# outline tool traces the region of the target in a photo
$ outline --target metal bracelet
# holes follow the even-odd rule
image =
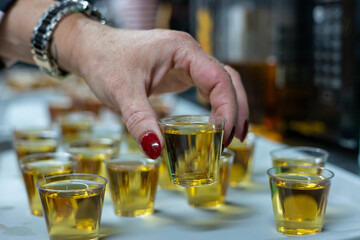
[[[102,24],[105,24],[106,22],[105,18],[94,8],[87,1],[79,0],[62,0],[52,5],[49,9],[45,11],[43,15],[39,20],[33,31],[33,35],[31,39],[31,51],[34,60],[37,66],[42,70],[54,77],[61,78],[67,75],[67,72],[59,68],[58,64],[55,58],[51,55],[51,51],[50,47],[53,40],[53,35],[58,23],[64,18],[72,13],[80,12],[90,18],[94,19],[98,21]]]

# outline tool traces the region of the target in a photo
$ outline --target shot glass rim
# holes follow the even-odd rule
[[[53,96],[55,97],[48,100],[48,105],[51,106],[56,105],[60,103],[61,104],[66,103],[67,105],[65,106],[71,108],[73,104],[72,98],[67,95],[62,95],[60,96]],[[65,105],[61,105],[62,108]]]
[[[225,118],[219,115],[203,114],[196,114],[190,115],[192,114],[188,114],[186,115],[175,115],[162,118],[158,120],[158,124],[161,126],[169,126],[169,123],[173,123],[177,121],[166,122],[164,121],[168,121],[180,118],[188,118],[192,117],[201,118],[207,117],[208,119],[213,118],[217,120],[215,122],[205,121],[200,121],[198,122],[205,123],[214,125],[223,124],[221,125],[225,124],[226,120]]]
[[[284,166],[278,166],[272,167],[267,170],[267,174],[269,177],[273,177],[278,179],[282,179],[287,181],[290,182],[314,182],[312,183],[318,182],[322,182],[329,181],[335,176],[334,172],[330,170],[323,167],[310,166],[306,165],[288,165]],[[301,179],[302,180],[296,179],[292,179],[276,176],[270,172],[276,169],[277,168],[296,168],[299,167],[311,169],[317,169],[327,173],[330,174],[329,177],[325,177],[324,179]],[[294,173],[298,173],[296,172],[294,171]]]
[[[110,139],[114,141],[119,141],[120,143],[123,139],[123,135],[121,131],[117,132],[109,132],[103,131],[105,132],[99,131],[94,132],[90,133],[89,138],[96,138],[94,139],[101,138],[105,138]]]
[[[105,141],[104,145],[111,145],[111,148],[114,148],[117,143],[116,144],[115,140],[108,137],[101,137],[91,136],[91,134],[88,138],[84,138],[70,141],[64,144],[64,148],[67,150],[72,149],[87,148],[89,147],[79,146],[70,146],[73,144],[77,143],[81,144],[87,142],[99,142],[101,145],[103,141]]]
[[[68,192],[80,192],[88,190],[92,190],[99,189],[105,187],[108,181],[106,178],[99,175],[94,174],[82,173],[71,173],[67,174],[63,174],[46,177],[37,181],[36,186],[40,192],[40,190],[45,190],[49,192],[63,192],[61,193]],[[99,186],[92,187],[87,189],[80,189],[60,190],[50,189],[39,186],[42,181],[46,181],[50,179],[58,178],[60,179],[68,176],[88,176],[97,177],[104,180],[104,184],[98,181],[95,182],[99,183]],[[75,179],[77,178],[73,178],[71,179]]]
[[[37,126],[33,127],[15,128],[12,130],[12,134],[15,141],[26,141],[29,139],[24,139],[25,136],[31,135],[35,135],[37,137],[34,139],[38,139],[40,140],[44,139],[44,140],[48,139],[52,139],[56,140],[59,139],[60,135],[58,131],[56,129],[49,127],[35,127]],[[29,132],[29,134],[26,134],[26,132]],[[31,133],[35,133],[36,134],[31,134]]]
[[[80,160],[79,159],[76,155],[66,152],[46,152],[42,153],[36,153],[27,155],[19,159],[20,166],[27,163],[22,163],[26,160],[39,158],[37,157],[52,157],[61,156],[65,157],[74,158],[76,163]],[[32,162],[34,162],[33,161],[29,161]],[[42,160],[44,160],[43,158]],[[33,160],[35,161],[37,160]]]
[[[83,121],[88,122],[89,122],[92,124],[96,122],[96,116],[93,112],[89,111],[81,110],[79,111],[75,111],[67,113],[59,117],[60,124],[67,123],[71,123],[75,122],[76,123],[80,121],[83,122]],[[69,117],[74,116],[78,116],[75,121],[73,119],[69,119]]]
[[[112,166],[117,167],[119,166],[115,163],[133,161],[137,161],[139,162],[145,160],[146,162],[150,162],[150,166],[158,166],[160,165],[162,161],[162,157],[160,156],[156,159],[152,159],[143,154],[123,154],[115,158],[113,158],[106,162],[106,168],[108,168]],[[125,168],[128,169],[132,169],[130,166],[129,168]],[[136,158],[134,159],[128,159],[130,158]],[[137,159],[140,158],[142,159]],[[148,166],[147,164],[146,166]]]
[[[306,150],[310,152],[315,152],[319,154],[321,154],[321,156],[310,156],[306,159],[323,159],[325,163],[326,162],[329,155],[329,152],[321,148],[316,147],[302,146],[285,146],[287,147],[283,147],[275,149],[269,152],[272,159],[276,158],[278,153],[281,152],[289,150]],[[301,159],[297,157],[293,159]]]
[[[223,160],[223,158],[222,157],[224,152],[232,154],[231,155],[231,157],[229,157],[229,161],[230,165],[232,165],[235,157],[235,152],[233,150],[226,148],[225,148],[223,152],[222,154],[221,152],[220,159],[220,165]]]

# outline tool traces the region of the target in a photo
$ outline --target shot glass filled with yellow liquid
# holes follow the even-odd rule
[[[95,240],[99,238],[100,221],[103,207],[105,186],[108,180],[100,176],[91,174],[79,174],[68,174],[49,177],[40,180],[37,184],[44,213],[45,220],[50,240],[62,240],[66,239],[79,240]]]
[[[150,214],[154,212],[154,203],[158,184],[159,168],[161,158],[156,160],[145,158],[147,157],[141,154],[137,154],[135,155],[121,155],[119,158],[110,160],[107,164],[108,175],[112,199],[114,210],[116,215],[121,216],[132,217]]]
[[[111,139],[114,143],[114,152],[112,156],[113,157],[117,157],[120,153],[120,149],[123,139],[123,135],[121,131],[119,130],[112,130],[114,131],[107,129],[108,130],[102,129],[94,129],[94,130],[90,136],[92,138],[106,138]]]
[[[201,115],[182,115],[163,118],[158,122],[162,131],[165,143],[165,149],[168,159],[170,175],[172,183],[186,187],[207,185],[216,182],[218,177],[220,157],[222,145],[223,131],[225,119],[219,116]]]
[[[271,157],[274,168],[275,166],[292,165],[304,165],[311,166],[324,167],[329,155],[327,151],[319,148],[311,147],[297,146],[299,147],[286,147],[274,150],[270,152]]]
[[[20,159],[20,165],[23,178],[28,198],[31,214],[38,216],[42,216],[43,214],[42,207],[40,201],[38,190],[36,186],[36,182],[46,177],[63,174],[73,173],[76,167],[77,161],[78,163],[78,158],[72,154],[56,152],[57,153],[48,153],[32,154],[24,157]]]
[[[62,136],[62,140],[65,142],[75,141],[88,136],[90,134],[95,123],[95,116],[92,112],[82,111],[79,111],[75,112],[70,112],[60,117],[59,120]]]
[[[271,168],[267,171],[269,178],[273,208],[276,224],[277,231],[292,236],[298,236],[318,233],[322,231],[326,207],[332,179],[334,175],[331,171],[323,168],[307,166],[280,166]]]
[[[117,143],[111,139],[107,138],[96,138],[94,137],[92,138],[75,141],[70,142],[64,145],[65,151],[75,155],[79,158],[76,171],[78,173],[87,173],[99,175],[107,178],[106,167],[106,161],[113,157],[117,156]]]
[[[73,110],[72,108],[73,106],[72,101],[70,97],[65,95],[63,96],[57,96],[52,99],[48,102],[48,110],[50,117],[51,122],[53,123],[57,123],[60,119],[62,117],[69,113]]]
[[[235,156],[231,171],[229,183],[231,187],[236,187],[251,182],[251,177],[253,161],[253,156],[254,154],[256,135],[250,132],[247,135],[247,136],[243,142],[236,138],[235,137],[227,148],[235,152]]]
[[[219,178],[217,182],[210,185],[195,187],[186,187],[187,195],[187,200],[189,205],[194,207],[205,208],[217,207],[225,202],[226,195],[231,167],[233,163],[234,156],[234,152],[230,150],[225,149],[221,156],[220,161]]]
[[[13,142],[14,148],[16,152],[18,160],[25,156],[30,154],[52,152],[56,152],[59,144],[59,136],[56,130],[52,129],[42,128],[26,128],[22,129],[17,129],[13,131]]]

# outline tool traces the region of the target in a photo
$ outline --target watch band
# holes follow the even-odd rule
[[[61,78],[67,75],[67,72],[59,68],[57,61],[51,54],[51,50],[50,47],[53,40],[53,35],[58,23],[64,18],[72,13],[78,12],[82,13],[88,17],[95,19],[104,25],[106,22],[105,18],[94,8],[87,1],[81,0],[62,0],[52,5],[43,15],[39,20],[33,31],[33,35],[31,39],[31,51],[34,60],[37,66],[43,71],[54,77]]]

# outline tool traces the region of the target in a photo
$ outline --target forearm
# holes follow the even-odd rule
[[[30,49],[31,47],[30,42],[32,31],[38,20],[46,8],[47,9],[52,3],[52,1],[30,0],[16,0],[10,9],[6,12],[0,25],[0,55],[5,58],[12,59],[29,63],[33,63],[31,54]]]
[[[0,25],[0,57],[28,63],[34,64],[31,52],[31,45],[30,40],[33,33],[34,26],[37,24],[38,20],[43,14],[55,1],[49,0],[17,0],[6,13]],[[89,19],[85,16],[79,13],[65,17],[61,22],[59,22],[54,32],[54,40],[51,46],[51,53],[58,61],[59,65],[62,69],[76,73],[78,73],[80,59],[78,57],[77,50],[79,49],[78,45],[83,44],[84,37],[83,35],[86,27],[91,28],[95,28],[88,25],[99,25],[94,21]]]

